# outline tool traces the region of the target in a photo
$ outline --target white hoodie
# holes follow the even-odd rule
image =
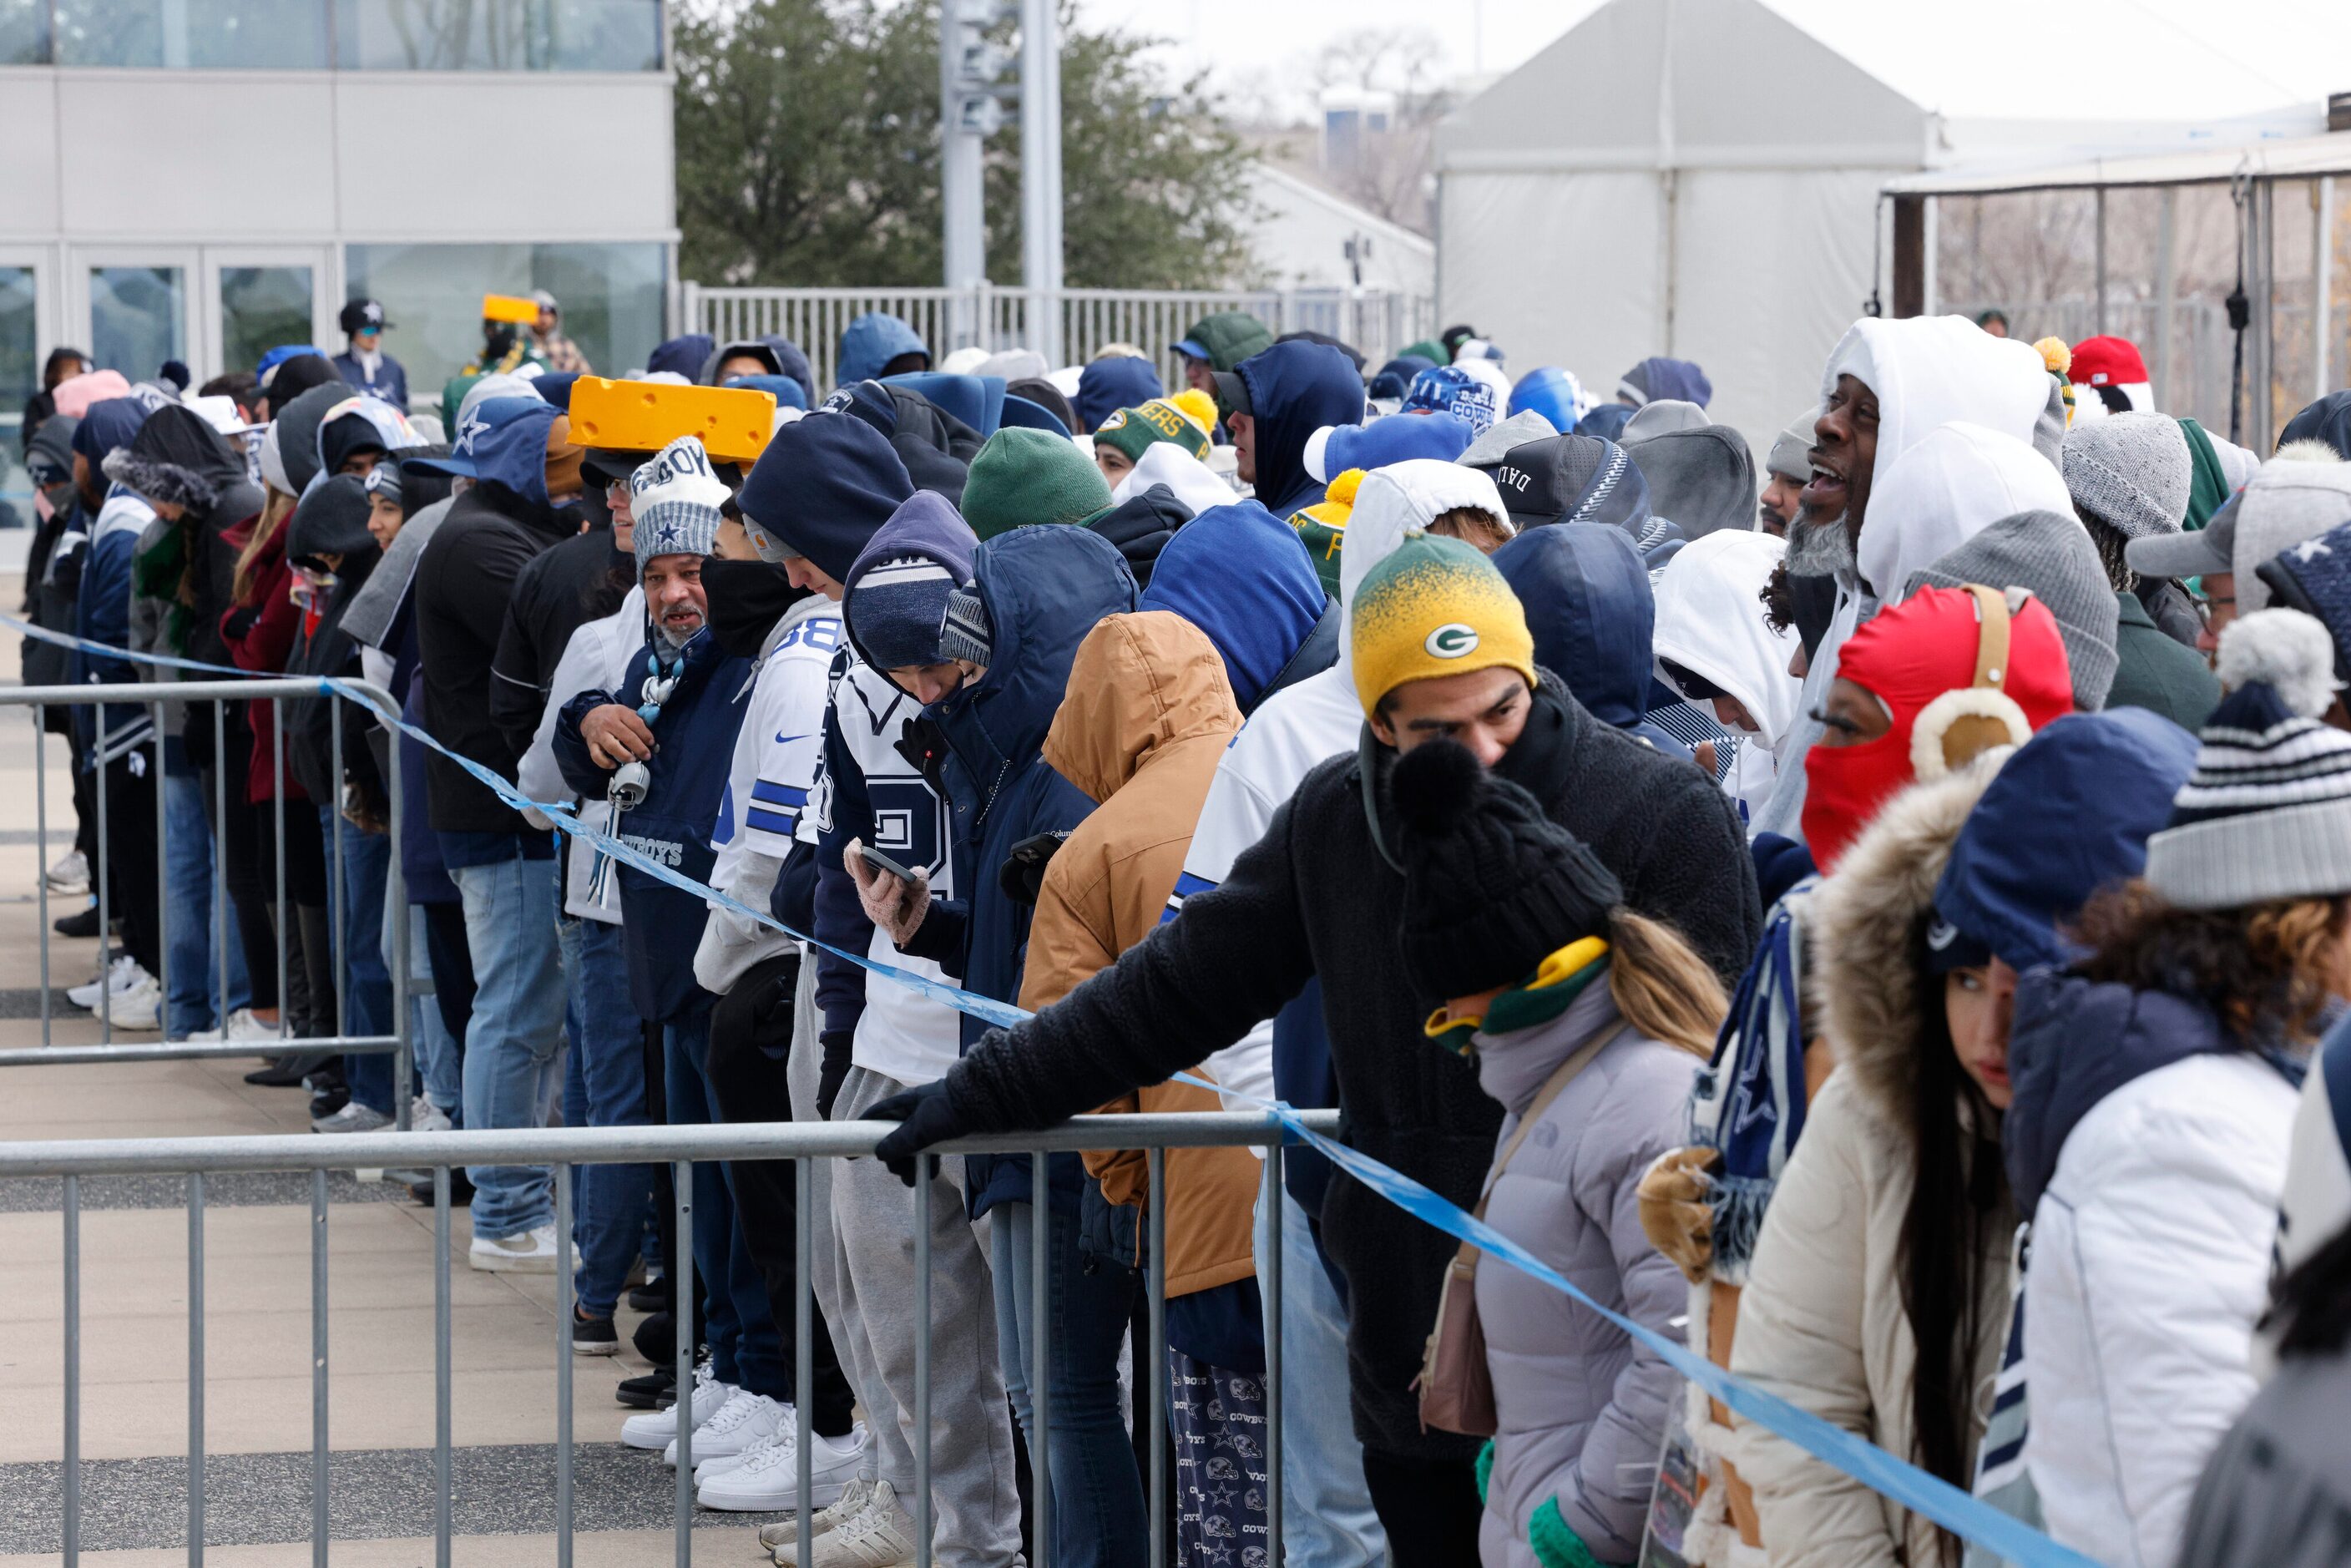
[[[1873,489],[1867,525],[1856,547],[1860,576],[1882,604],[1900,601],[1912,577],[1993,522],[2026,511],[2049,511],[2074,517],[2074,504],[2060,472],[2027,443],[1971,423],[1953,422],[1932,431],[1894,461]]]
[[[1962,316],[1896,319],[1865,318],[1852,326],[1830,355],[1821,382],[1823,402],[1833,395],[1839,375],[1851,374],[1873,391],[1879,409],[1870,516],[1862,531],[1865,538],[1888,516],[1878,507],[1877,480],[1890,476],[1896,461],[1942,424],[1965,421],[2031,444],[2053,386],[2041,356],[2024,342],[1992,338]],[[1877,606],[1855,583],[1844,583],[1834,622],[1807,668],[1793,743],[1782,754],[1780,776],[1771,799],[1750,823],[1750,831],[1799,836],[1804,796],[1803,758],[1821,730],[1807,715],[1823,699],[1836,669],[1841,643]],[[1882,584],[1886,593],[1899,592],[1899,583]]]
[[[1467,505],[1486,507],[1506,516],[1491,480],[1482,472],[1427,459],[1374,470],[1363,483],[1341,547],[1340,594],[1343,622],[1335,665],[1273,695],[1255,710],[1228,747],[1208,789],[1166,916],[1173,919],[1187,897],[1219,886],[1238,856],[1261,838],[1275,813],[1315,765],[1356,747],[1364,720],[1353,676],[1346,607],[1371,570],[1401,544],[1406,528],[1423,528],[1440,512]],[[1266,1019],[1239,1040],[1207,1058],[1208,1071],[1223,1089],[1228,1110],[1259,1110],[1242,1095],[1273,1098],[1272,1021]]]
[[[1195,517],[1205,510],[1236,502],[1238,494],[1198,459],[1171,442],[1154,442],[1112,490],[1113,502],[1123,504],[1156,485],[1170,487],[1178,502]]]
[[[552,754],[552,735],[559,713],[576,695],[590,689],[613,691],[625,677],[628,664],[645,638],[647,621],[642,587],[632,585],[617,612],[574,629],[550,680],[549,695],[532,744],[517,761],[517,786],[527,799],[555,804],[576,798]],[[565,914],[613,925],[622,924],[618,878],[607,876],[601,900],[590,896],[590,881],[598,852],[592,843],[575,835],[565,835]],[[577,814],[582,826],[609,832],[614,814],[605,800],[581,800]],[[540,812],[527,811],[536,827],[552,826]]]
[[[1779,750],[1792,741],[1802,684],[1787,671],[1800,640],[1792,626],[1777,633],[1767,624],[1761,592],[1787,549],[1784,539],[1759,532],[1725,529],[1692,541],[1671,558],[1655,584],[1656,615],[1653,643],[1656,657],[1689,670],[1736,699],[1758,726],[1756,745],[1742,745],[1722,787],[1751,815],[1768,800],[1776,777]]]

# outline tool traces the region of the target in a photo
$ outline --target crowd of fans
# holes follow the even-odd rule
[[[919,1338],[937,1562],[1002,1568],[1023,1554],[1027,1447],[1049,1389],[1051,1560],[1139,1565],[1149,1537],[1143,1386],[1167,1394],[1176,1561],[1219,1567],[1634,1563],[1871,1568],[1992,1560],[1814,1454],[1685,1385],[1654,1347],[1295,1149],[1272,1191],[1249,1149],[1135,1153],[935,1157],[932,1145],[1099,1112],[1336,1107],[1347,1143],[1495,1226],[1612,1310],[2105,1563],[2335,1563],[2351,1481],[2329,1415],[2351,1390],[2351,1045],[2336,1041],[2351,981],[2351,392],[2304,409],[2266,457],[2161,412],[2127,342],[2023,344],[1957,318],[1856,321],[1821,370],[1821,404],[1754,438],[1711,421],[1698,365],[1647,359],[1602,398],[1458,327],[1375,368],[1337,340],[1211,315],[1177,343],[1183,388],[1124,344],[1061,370],[1028,351],[933,350],[894,317],[852,323],[823,397],[793,342],[674,338],[623,380],[590,375],[549,298],[488,297],[481,356],[427,403],[382,347],[382,308],[353,301],[342,355],[294,345],[192,391],[181,366],[141,382],[60,350],[25,422],[40,514],[23,613],[81,643],[26,643],[29,683],[107,685],[235,670],[351,677],[390,693],[408,727],[333,697],[47,708],[72,747],[80,835],[50,884],[107,894],[59,927],[119,942],[76,998],[120,1030],[251,1041],[328,1134],[393,1124],[392,1059],[335,1042],[389,1034],[410,995],[419,1128],[889,1120],[879,1159],[820,1164],[812,1186],[815,1382],[794,1404],[797,1204],[789,1164],[694,1166],[695,1301],[668,1290],[665,1170],[605,1164],[574,1173],[575,1351],[615,1353],[624,1311],[654,1372],[618,1382],[626,1443],[676,1462],[684,1427],[704,1508],[786,1513],[759,1546],[838,1568],[913,1563]],[[549,1273],[560,1254],[548,1169],[475,1166],[460,1183],[474,1269]],[[1267,1343],[1281,1344],[1283,1540],[1268,1540]],[[1154,1192],[1164,1205],[1166,1356],[1150,1364],[1145,1268]],[[847,954],[1032,1011],[995,1029]],[[914,1184],[929,1185],[930,1322],[915,1321]],[[692,1387],[668,1375],[681,1334],[701,1353]]]

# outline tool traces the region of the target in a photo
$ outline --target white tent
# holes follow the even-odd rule
[[[1838,336],[1876,293],[1889,314],[1898,304],[1884,287],[1898,236],[1881,216],[1880,189],[1903,173],[2233,144],[2323,131],[2326,92],[2351,88],[2351,7],[2333,0],[1971,0],[1965,6],[1862,0],[1608,0],[1542,52],[1448,118],[1439,131],[1439,316],[1472,325],[1507,348],[1513,371],[1560,362],[1604,395],[1637,360],[1660,352],[1698,361],[1714,383],[1713,414],[1765,448],[1773,432],[1816,400],[1818,371]]]

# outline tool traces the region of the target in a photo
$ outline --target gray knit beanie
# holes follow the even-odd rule
[[[1815,427],[1825,405],[1816,404],[1784,429],[1774,441],[1767,456],[1765,469],[1768,474],[1782,476],[1802,483],[1809,480],[1811,474],[1809,452],[1815,440]]]
[[[2066,653],[2077,710],[2102,710],[2118,669],[2119,604],[2092,540],[2077,519],[2054,511],[2028,511],[1997,520],[1912,575],[1903,592],[1906,599],[1923,586],[1954,588],[1971,583],[2000,589],[2028,589],[2055,618]]]
[[[2105,520],[2128,539],[2179,530],[2187,513],[2192,480],[2192,456],[2178,420],[2155,413],[2128,413],[2075,426],[2065,437],[2061,449],[2060,466],[2077,511]]]

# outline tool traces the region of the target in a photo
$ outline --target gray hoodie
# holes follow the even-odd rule
[[[1682,1140],[1685,1108],[1700,1059],[1626,1028],[1603,977],[1595,980],[1555,1020],[1498,1037],[1475,1037],[1480,1085],[1507,1109],[1503,1144],[1554,1069],[1594,1036],[1614,1036],[1553,1099],[1492,1189],[1486,1220],[1554,1267],[1595,1300],[1666,1336],[1678,1339],[1688,1291],[1677,1269],[1648,1243],[1638,1219],[1636,1185],[1646,1166]],[[1539,1568],[1527,1534],[1532,1515],[1555,1498],[1561,1519],[1602,1562],[1630,1562],[1637,1552],[1676,1375],[1663,1361],[1581,1304],[1508,1265],[1486,1258],[1478,1268],[1475,1289],[1499,1417],[1479,1552],[1486,1568]]]

